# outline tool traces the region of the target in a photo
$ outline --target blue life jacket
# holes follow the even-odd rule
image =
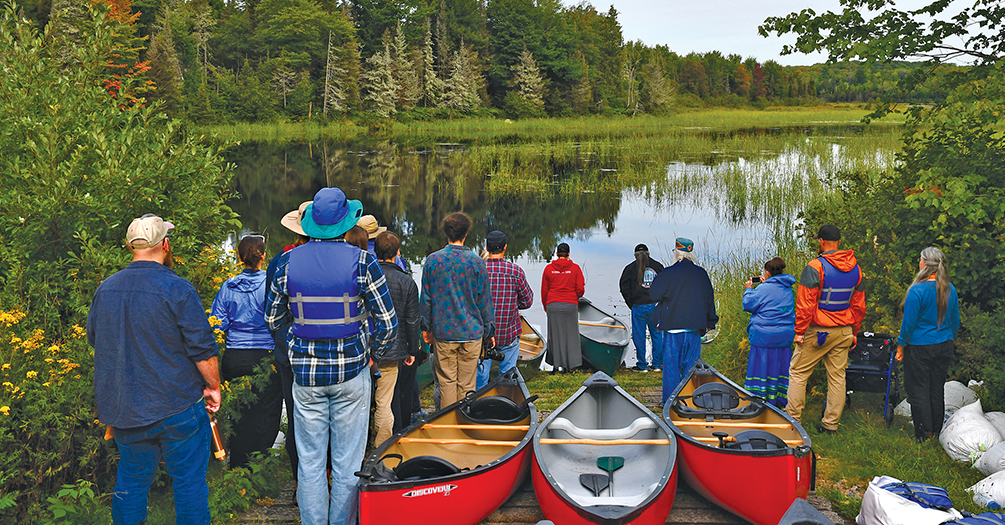
[[[334,340],[352,336],[360,333],[360,322],[370,317],[363,305],[357,278],[361,249],[345,242],[331,242],[310,242],[289,252],[289,262],[287,279],[290,307],[294,318],[292,332],[298,337],[309,340],[329,339]]]
[[[821,290],[818,302],[818,307],[823,310],[830,311],[841,311],[850,308],[850,304],[853,293],[860,280],[860,270],[857,264],[848,272],[842,272],[823,257],[819,257],[824,273],[823,279],[820,285]]]

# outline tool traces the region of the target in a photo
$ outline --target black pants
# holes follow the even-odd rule
[[[410,366],[406,366],[403,360],[399,362],[398,375],[392,402],[392,410],[394,417],[393,431],[396,432],[410,425],[413,403],[413,394],[415,389],[416,375],[418,365],[417,361]]]
[[[295,438],[294,409],[292,389],[294,378],[292,369],[290,365],[282,363],[277,360],[276,365],[281,381],[282,396],[285,403],[287,419],[287,431],[285,437],[285,447],[291,464],[291,468],[295,478],[297,474],[299,462],[298,457]]]
[[[911,409],[916,438],[920,440],[940,435],[943,425],[945,405],[944,400],[944,387],[948,369],[954,350],[954,341],[950,340],[945,342],[931,345],[908,345],[904,350],[905,386]]]
[[[247,465],[249,455],[254,452],[266,452],[275,442],[279,429],[282,400],[281,383],[277,374],[273,373],[268,382],[262,387],[254,390],[258,398],[253,403],[240,409],[239,418],[232,426],[233,434],[230,440],[231,468],[243,467]],[[247,349],[229,349],[224,353],[221,369],[222,378],[226,381],[232,381],[238,378],[254,374],[254,369],[264,361],[270,365],[275,362],[269,350]]]

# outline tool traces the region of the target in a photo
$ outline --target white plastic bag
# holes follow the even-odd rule
[[[985,478],[965,490],[974,494],[973,501],[978,505],[994,509],[999,508],[1005,503],[1005,471],[1000,471]]]
[[[956,410],[972,403],[978,399],[977,395],[974,391],[957,381],[947,381],[944,386],[945,410]]]
[[[989,421],[999,432],[1005,441],[1005,412],[986,412],[985,416]]]
[[[954,508],[947,511],[925,508],[915,502],[881,488],[881,486],[890,483],[897,483],[901,481],[888,476],[878,476],[871,481],[863,497],[860,514],[856,518],[856,524],[861,525],[940,525],[963,517]]]
[[[974,464],[973,466],[986,476],[988,476],[1000,471],[1005,470],[1005,441],[992,447],[981,455]]]
[[[904,399],[895,407],[894,411],[894,415],[896,415],[910,418],[912,416],[911,411],[911,407],[907,399]]]
[[[1002,441],[1002,437],[985,417],[979,400],[959,409],[946,423],[939,437],[941,444],[951,458],[958,462],[967,462],[972,464],[985,452]]]

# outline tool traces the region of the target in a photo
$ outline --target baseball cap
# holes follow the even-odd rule
[[[138,218],[133,219],[128,228],[126,237],[127,245],[135,249],[144,249],[154,247],[162,242],[164,238],[169,235],[168,231],[174,228],[173,224],[164,220],[160,217],[154,214],[146,214]]]
[[[841,233],[839,229],[835,226],[830,224],[825,224],[819,229],[818,234],[813,238],[821,239],[827,241],[837,241],[841,240]]]
[[[486,249],[492,253],[499,253],[507,244],[507,239],[506,234],[498,230],[494,230],[487,235],[486,240]]]

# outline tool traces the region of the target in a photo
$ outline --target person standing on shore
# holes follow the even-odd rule
[[[353,474],[361,466],[367,442],[371,386],[370,374],[366,373],[371,356],[378,362],[392,344],[397,333],[397,321],[383,272],[373,255],[344,241],[345,233],[354,226],[362,212],[360,201],[347,199],[343,191],[337,188],[322,188],[301,216],[301,228],[312,238],[310,242],[281,255],[274,275],[269,284],[270,292],[265,314],[270,330],[277,330],[287,323],[292,323],[288,350],[295,381],[293,388],[296,441],[299,458],[297,494],[302,523],[306,525],[349,525],[356,521],[358,478]],[[326,476],[326,459],[330,450],[332,460],[331,477]],[[374,327],[372,337],[365,321],[369,318]]]
[[[636,350],[637,363],[633,369],[643,372],[648,372],[650,367],[646,357],[646,334],[647,328],[652,341],[652,369],[659,372],[662,368],[663,356],[663,332],[656,328],[656,319],[653,315],[655,301],[650,297],[649,290],[653,281],[664,269],[662,264],[650,258],[648,247],[644,244],[638,244],[634,251],[635,260],[624,268],[619,283],[620,292],[631,312],[632,328],[632,340]]]
[[[790,365],[787,413],[799,422],[805,403],[806,384],[816,365],[823,359],[826,368],[828,381],[826,408],[821,422],[817,428],[819,432],[836,433],[846,398],[846,372],[849,349],[856,343],[865,311],[864,277],[852,250],[840,250],[841,231],[835,226],[827,223],[820,228],[817,235],[820,257],[808,262],[800,277],[796,302],[795,342],[797,346]]]
[[[791,360],[795,321],[795,302],[792,287],[796,282],[793,276],[782,273],[786,265],[784,259],[775,257],[765,263],[760,284],[754,284],[753,279],[746,281],[742,299],[742,309],[752,314],[747,328],[750,347],[744,388],[777,407],[783,408],[787,402],[789,367]]]
[[[401,269],[394,261],[400,254],[400,242],[397,236],[391,232],[383,231],[375,238],[375,249],[380,266],[384,272],[392,302],[399,322],[399,330],[393,345],[377,364],[380,374],[375,395],[375,435],[374,446],[378,446],[391,436],[394,430],[400,426],[401,410],[395,410],[393,402],[398,383],[403,379],[407,382],[409,395],[414,375],[414,369],[408,368],[415,362],[415,356],[420,353],[419,338],[419,313],[418,290],[414,280]],[[412,371],[411,376],[399,377],[399,372],[404,367]],[[407,401],[411,406],[411,395]]]
[[[111,505],[114,524],[136,524],[146,521],[149,489],[162,457],[172,479],[177,523],[210,525],[207,479],[211,434],[208,412],[218,411],[221,401],[216,341],[195,287],[172,271],[173,261],[169,237],[173,224],[149,213],[130,222],[125,241],[133,256],[133,263],[101,282],[95,294],[87,319],[87,340],[94,349],[94,390],[99,420],[112,428],[120,456]]]
[[[701,355],[701,337],[709,330],[714,329],[718,321],[714,300],[714,290],[707,272],[696,263],[693,240],[677,237],[675,244],[675,264],[668,267],[656,277],[649,290],[651,298],[658,302],[654,314],[657,318],[657,329],[664,331],[662,398],[663,404]]]
[[[903,360],[905,375],[904,384],[911,408],[916,440],[921,441],[940,435],[944,420],[944,386],[954,349],[954,341],[960,326],[959,308],[957,291],[949,280],[943,252],[936,247],[927,247],[920,253],[919,270],[902,303],[903,317],[897,343],[896,360]]]
[[[522,269],[514,263],[505,260],[507,237],[503,232],[497,230],[489,233],[486,239],[487,258],[485,259],[489,280],[496,322],[496,337],[497,349],[503,352],[505,358],[499,365],[500,375],[515,367],[518,359],[522,326],[519,310],[530,308],[533,303],[533,292]],[[492,359],[482,359],[479,365],[476,388],[481,388],[489,382]]]
[[[274,340],[265,323],[264,314],[266,274],[261,268],[265,255],[265,238],[260,235],[247,235],[238,243],[238,255],[245,267],[243,272],[225,281],[212,303],[211,314],[221,323],[217,328],[226,334],[226,351],[222,357],[221,372],[224,381],[232,381],[241,377],[253,376],[258,366],[264,363],[270,372],[268,382],[254,390],[256,400],[239,409],[239,418],[233,427],[233,436],[230,441],[230,468],[246,467],[251,453],[257,452],[266,453],[273,444],[279,431],[283,398],[281,381],[277,373],[272,371]]]
[[[557,372],[569,372],[583,365],[579,332],[578,300],[585,294],[585,281],[581,268],[570,259],[570,246],[563,242],[558,245],[555,259],[545,267],[542,277],[541,298],[548,318],[548,359]]]
[[[464,244],[472,223],[471,218],[461,212],[454,212],[444,217],[441,226],[449,242],[444,248],[428,256],[423,266],[421,301],[421,322],[424,340],[433,345],[433,367],[441,392],[440,407],[446,407],[462,399],[470,391],[475,390],[477,368],[483,340],[494,346],[495,317],[485,261]]]

